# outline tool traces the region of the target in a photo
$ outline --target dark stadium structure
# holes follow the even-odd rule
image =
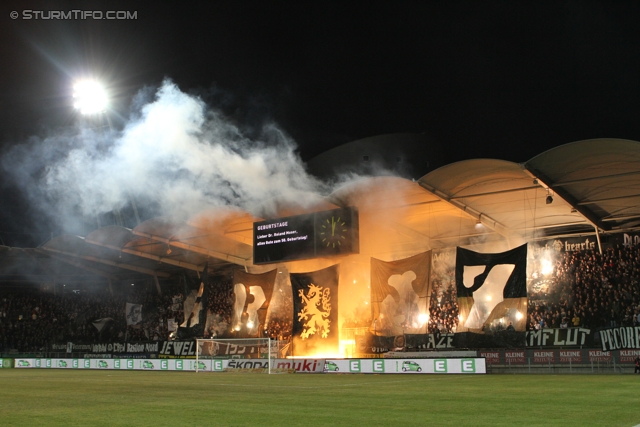
[[[636,244],[640,234],[640,142],[617,139],[592,139],[559,146],[522,163],[491,159],[472,159],[433,168],[441,162],[438,145],[422,135],[399,134],[382,136],[353,142],[329,151],[309,161],[309,170],[321,177],[352,173],[357,176],[326,196],[317,196],[315,203],[302,206],[271,200],[269,204],[278,208],[268,216],[260,216],[232,207],[196,212],[184,222],[165,217],[146,219],[131,228],[113,224],[96,229],[85,236],[67,235],[55,236],[36,248],[0,247],[0,285],[5,292],[30,287],[56,294],[76,290],[89,293],[97,287],[115,294],[128,289],[132,284],[142,284],[164,298],[172,292],[170,288],[182,290],[196,289],[206,264],[210,275],[225,283],[224,295],[231,295],[231,278],[236,270],[257,274],[277,268],[279,273],[303,273],[340,264],[340,320],[343,330],[354,334],[362,327],[376,337],[380,332],[370,322],[370,259],[397,261],[428,251],[440,254],[461,247],[479,252],[503,252],[527,244],[534,248],[558,244],[557,252],[586,241],[579,250],[600,255],[608,248]],[[359,212],[359,253],[258,265],[253,263],[254,223],[261,221],[351,207]],[[445,304],[455,305],[455,292],[449,284],[440,284],[437,307],[431,295],[431,321]],[[286,300],[290,284],[278,275],[274,293]],[[544,283],[529,276],[529,294],[542,295]],[[415,159],[416,146],[423,151],[425,144],[433,148],[433,158]],[[408,336],[385,347],[407,347]],[[529,263],[539,262],[535,254],[530,248]],[[429,328],[430,332],[443,335],[446,331]],[[529,266],[528,274],[537,274],[534,267]],[[528,329],[534,328],[525,316]]]
[[[419,177],[443,164],[442,145],[425,134],[408,134],[389,134],[366,138],[347,143],[326,151],[308,161],[307,166],[310,173],[324,180],[330,180],[342,174],[358,174],[362,176],[393,175],[410,179]]]

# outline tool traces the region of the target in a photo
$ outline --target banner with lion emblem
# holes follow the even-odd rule
[[[328,268],[308,273],[294,273],[290,274],[293,296],[294,308],[292,333],[294,345],[293,354],[334,353],[339,352],[338,303],[338,293],[339,271],[338,264]]]

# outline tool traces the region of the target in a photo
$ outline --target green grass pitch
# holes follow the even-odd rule
[[[250,426],[581,426],[635,426],[640,424],[640,375],[443,375],[287,374],[272,375],[258,374],[170,372],[49,370],[41,369],[0,369],[0,426]]]

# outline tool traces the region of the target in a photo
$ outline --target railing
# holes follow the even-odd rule
[[[493,364],[487,363],[487,372],[490,373],[514,374],[518,373],[545,374],[613,374],[633,373],[635,367],[634,363],[619,363],[614,360],[606,362],[602,362],[598,361],[581,363],[533,363],[532,358],[527,358],[525,364]]]

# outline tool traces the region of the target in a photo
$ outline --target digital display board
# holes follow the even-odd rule
[[[345,208],[269,220],[254,223],[253,233],[254,264],[265,264],[278,262],[359,253],[358,212],[354,207]]]

